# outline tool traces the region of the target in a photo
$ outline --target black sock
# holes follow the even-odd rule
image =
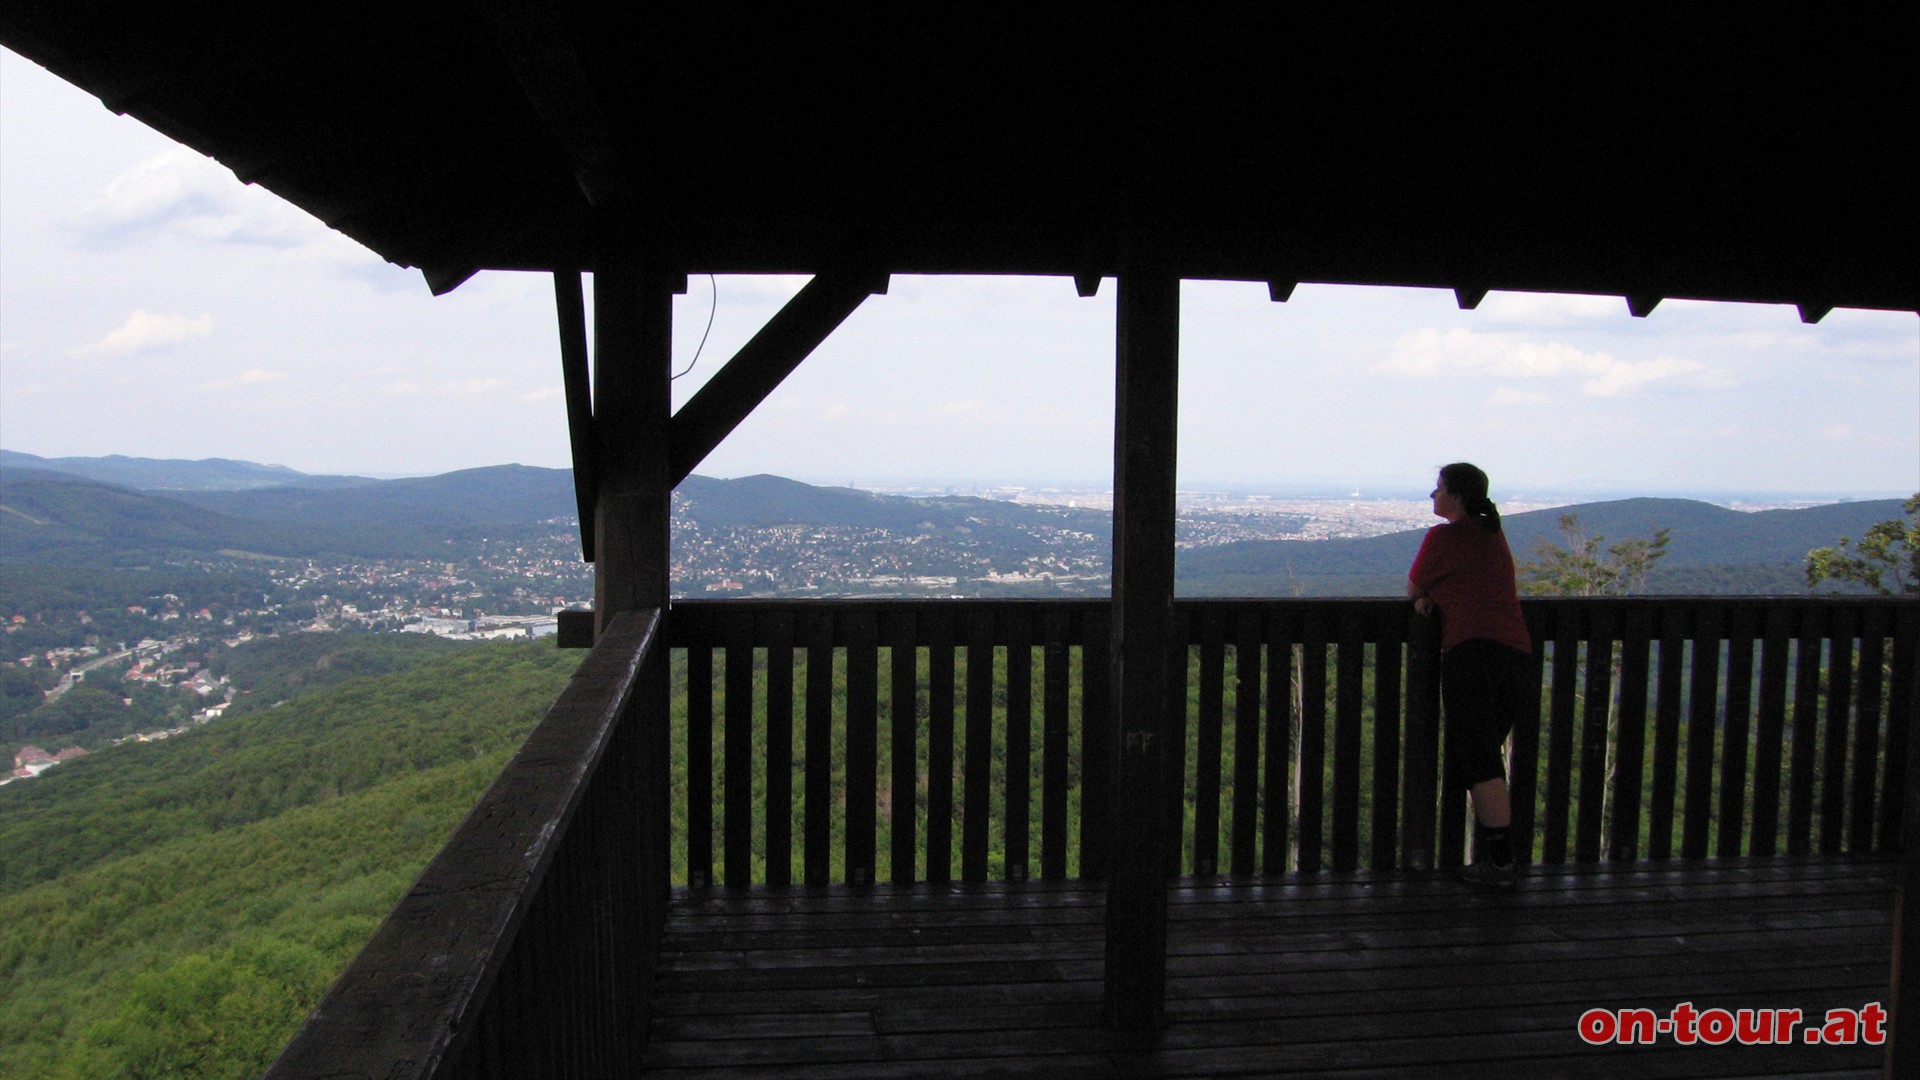
[[[1508,827],[1493,828],[1479,825],[1481,855],[1488,861],[1498,865],[1512,865],[1514,858]]]

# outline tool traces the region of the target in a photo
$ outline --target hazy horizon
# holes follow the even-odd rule
[[[1494,491],[1497,503],[1561,505],[1647,497],[1690,499],[1738,509],[1760,509],[1782,505],[1815,505],[1908,498],[1916,492],[1885,491],[1720,489],[1716,490],[1611,487],[1570,483],[1563,486],[1534,485]],[[919,476],[852,476],[803,475],[764,471],[723,477],[697,469],[695,475],[724,481],[754,475],[774,475],[815,486],[852,488],[882,493],[952,495],[1003,495],[1012,491],[1110,494],[1111,480],[1106,478]],[[1379,501],[1425,500],[1431,483],[1345,482],[1327,478],[1296,480],[1276,479],[1263,482],[1182,481],[1176,489],[1185,499],[1204,496]],[[216,454],[201,458],[165,458],[126,452],[92,455],[49,455],[9,445],[0,450],[51,460],[64,458],[202,462],[232,461],[259,466],[289,469],[305,477],[352,476],[375,480],[413,479],[481,468],[526,464],[504,461],[433,472],[371,471],[346,474],[308,471],[281,463],[256,461],[228,454]],[[525,467],[566,469],[564,465]]]

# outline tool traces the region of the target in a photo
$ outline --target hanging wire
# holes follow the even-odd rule
[[[680,372],[671,376],[671,380],[677,380],[691,371],[697,362],[704,348],[712,327],[717,306],[717,282],[714,275],[710,273],[709,278],[711,294],[709,317],[701,340],[694,355],[686,367]]]

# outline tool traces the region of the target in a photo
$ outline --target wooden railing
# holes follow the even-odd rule
[[[355,1076],[384,1078],[594,1076],[638,1076],[647,1023],[647,990],[667,900],[664,651],[656,647],[660,614],[648,612],[617,617],[540,724],[268,1071],[269,1080],[301,1080]]]
[[[684,789],[675,793],[677,879],[694,885],[1102,877],[1109,745],[1095,717],[1106,716],[1106,605],[1102,602],[716,602],[678,603],[669,624],[676,703],[685,698]],[[1510,769],[1523,860],[1543,864],[1744,854],[1898,851],[1908,744],[1913,726],[1920,604],[1872,598],[1634,598],[1526,600],[1541,688],[1541,712],[1515,726]],[[1182,873],[1239,875],[1459,864],[1468,835],[1464,793],[1440,790],[1436,627],[1396,600],[1181,601],[1175,607],[1187,653],[1187,708],[1177,717],[1186,751],[1177,802]]]
[[[636,1075],[647,1024],[649,978],[672,877],[696,886],[1104,876],[1108,796],[1108,610],[1105,602],[817,602],[694,602],[614,620],[561,698],[271,1068],[271,1080],[363,1075],[400,1078]],[[1543,706],[1515,728],[1511,769],[1524,858],[1536,863],[1902,850],[1904,798],[1920,753],[1920,605],[1907,600],[1799,599],[1529,600]],[[1187,704],[1178,722],[1180,873],[1239,875],[1457,864],[1466,844],[1464,795],[1441,791],[1436,627],[1392,600],[1181,601]]]

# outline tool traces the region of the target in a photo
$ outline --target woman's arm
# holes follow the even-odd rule
[[[1414,601],[1414,606],[1417,613],[1424,616],[1432,613],[1434,605],[1426,590],[1418,586],[1409,580],[1407,587],[1407,596]]]

